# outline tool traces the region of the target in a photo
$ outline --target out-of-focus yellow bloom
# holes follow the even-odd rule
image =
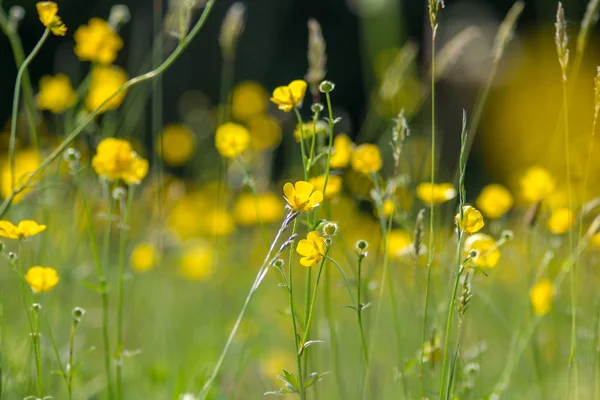
[[[600,248],[600,233],[597,233],[591,237],[590,242],[592,245],[598,248]]]
[[[263,115],[257,115],[253,117],[246,123],[250,134],[250,147],[255,150],[260,151],[268,150],[276,148],[280,144],[282,136],[281,128],[279,122],[274,118],[265,114]]]
[[[292,210],[301,212],[302,211],[310,211],[319,205],[323,200],[323,192],[315,189],[313,185],[305,181],[298,181],[294,184],[287,182],[283,187],[286,202]]]
[[[328,129],[327,124],[323,121],[319,121],[315,124],[312,120],[301,125],[297,125],[293,133],[294,136],[297,142],[300,142],[303,136],[305,140],[311,138],[316,135],[323,134],[327,133]]]
[[[223,207],[217,206],[207,212],[204,223],[204,233],[209,236],[229,236],[235,229],[235,221],[233,215],[226,209]]]
[[[233,91],[232,95],[231,112],[234,119],[242,122],[246,122],[255,116],[260,115],[265,113],[267,109],[268,94],[264,87],[257,82],[251,81],[245,81],[236,85]]]
[[[280,383],[281,381],[276,377],[282,374],[282,370],[293,368],[295,361],[293,354],[282,350],[274,350],[269,353],[263,358],[260,361],[260,371],[262,376],[271,380],[275,383]]]
[[[491,219],[495,219],[500,217],[510,210],[514,202],[513,197],[508,189],[501,185],[497,184],[490,184],[483,188],[476,201],[476,205],[487,218]]]
[[[326,250],[325,239],[319,235],[316,231],[308,232],[307,238],[300,240],[297,246],[297,253],[303,256],[300,260],[301,265],[308,267],[312,266],[320,262],[323,258]]]
[[[555,180],[549,171],[539,166],[535,166],[529,168],[522,177],[520,181],[523,199],[528,203],[532,203],[543,200],[553,192],[555,188]]]
[[[432,186],[430,182],[421,182],[417,187],[417,195],[425,204],[430,205],[434,205],[441,204],[452,199],[457,195],[457,191],[451,183],[447,183],[435,184]]]
[[[103,104],[107,100],[116,93],[121,86],[127,82],[128,76],[124,70],[116,66],[97,66],[92,70],[89,89],[85,100],[85,104],[88,111],[93,111]],[[127,91],[122,91],[105,104],[100,111],[100,113],[116,109],[121,105],[126,95]]]
[[[335,169],[339,169],[347,167],[350,161],[354,145],[352,141],[348,136],[342,133],[337,135],[334,139],[332,152],[330,162],[330,167]]]
[[[325,189],[325,175],[321,175],[309,179],[309,183],[315,187],[315,189],[319,190],[324,193],[324,198],[329,200],[339,195],[342,189],[342,177],[337,175],[330,175],[327,181],[327,186]]]
[[[153,268],[157,264],[159,256],[157,250],[151,243],[143,242],[135,246],[130,256],[130,263],[133,270],[137,272],[144,272],[149,270]]]
[[[58,274],[55,269],[50,267],[34,266],[29,269],[25,275],[24,278],[31,288],[35,293],[43,293],[48,291],[58,284],[60,279]]]
[[[197,243],[190,247],[184,249],[179,261],[179,272],[186,278],[193,281],[205,281],[213,275],[213,251],[207,244],[201,243]]]
[[[478,232],[485,225],[483,217],[479,211],[475,208],[468,205],[463,207],[463,217],[461,220],[461,215],[462,214],[458,213],[455,218],[456,223],[460,230],[471,234]]]
[[[226,158],[236,158],[241,153],[247,149],[250,143],[250,135],[248,131],[244,126],[229,122],[218,127],[215,137],[215,145],[220,155]]]
[[[545,279],[537,283],[530,291],[530,299],[532,307],[534,314],[539,315],[543,315],[547,313],[551,310],[552,306],[553,298],[553,288],[552,284],[549,280]]]
[[[475,266],[489,269],[494,268],[497,264],[501,255],[495,239],[488,235],[480,233],[476,233],[465,240],[464,246],[464,250],[467,254],[474,250],[477,254],[472,260]]]
[[[395,211],[395,201],[392,199],[388,198],[383,201],[382,207],[383,215],[387,218],[389,218]]]
[[[277,105],[279,109],[285,112],[292,111],[294,107],[300,106],[305,95],[307,87],[307,83],[303,80],[294,80],[289,85],[277,87],[273,92],[270,100]]]
[[[193,154],[195,146],[195,138],[193,132],[186,126],[182,124],[169,124],[164,127],[156,145],[159,152],[166,165],[171,166],[181,166],[185,164],[189,161]]]
[[[16,153],[14,161],[14,176],[15,178],[14,187],[17,188],[27,180],[31,174],[39,168],[41,164],[41,159],[39,153],[36,151],[27,149],[20,152]],[[1,171],[0,172],[0,186],[3,198],[6,198],[10,196],[12,192],[11,184],[12,172],[9,160],[8,159],[3,162]],[[26,190],[14,196],[13,203],[17,203],[26,197],[28,190]]]
[[[118,52],[123,46],[123,42],[119,35],[114,31],[108,22],[99,18],[91,18],[87,25],[80,26],[74,33],[75,45],[74,52],[81,61],[90,61],[102,64],[111,64],[115,61]]]
[[[40,89],[37,100],[38,107],[43,110],[48,110],[55,114],[59,114],[74,106],[77,100],[77,95],[71,84],[67,75],[63,74],[58,74],[54,76],[44,76],[41,78],[39,83]]]
[[[238,198],[234,206],[233,212],[236,222],[243,226],[253,226],[260,223],[267,224],[279,222],[283,216],[284,207],[280,197],[270,191],[265,193],[257,193],[256,197],[251,193],[242,193]]]
[[[562,234],[567,233],[574,223],[573,213],[570,209],[566,208],[558,208],[560,209],[553,210],[550,217],[547,222],[547,226],[549,230],[553,233],[558,234]]]
[[[355,148],[351,156],[351,165],[352,169],[363,174],[369,174],[378,172],[382,167],[382,160],[379,148],[373,144],[362,144]]]
[[[413,241],[411,235],[407,232],[403,230],[391,230],[388,235],[388,254],[391,259],[399,259],[406,255],[410,255],[412,247]]]
[[[42,225],[32,220],[24,220],[19,222],[17,226],[6,220],[0,220],[0,236],[11,239],[25,239],[29,237],[34,236],[40,233],[46,229],[46,225]]]
[[[37,3],[36,6],[39,18],[43,25],[51,31],[54,35],[59,36],[65,36],[67,28],[58,15],[58,6],[55,2],[51,1],[43,1]]]
[[[97,174],[111,180],[122,179],[128,184],[137,184],[146,176],[148,169],[148,165],[147,161],[141,158],[132,148],[131,144],[127,140],[112,138],[105,138],[98,145],[96,154],[92,159],[92,165]]]

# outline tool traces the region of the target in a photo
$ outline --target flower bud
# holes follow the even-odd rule
[[[356,247],[359,251],[363,251],[367,249],[368,247],[368,242],[364,240],[360,240],[356,243]]]
[[[319,113],[323,111],[324,109],[324,108],[323,104],[319,103],[315,103],[311,105],[311,111],[314,113]]]
[[[282,259],[278,259],[274,262],[274,266],[277,268],[282,268],[284,265],[284,261]]]
[[[68,148],[65,152],[63,156],[65,161],[69,163],[77,161],[79,161],[81,156],[79,151],[73,148]]]
[[[330,222],[326,224],[325,225],[323,228],[324,235],[329,237],[335,235],[337,232],[338,228],[337,224]]]
[[[329,81],[323,81],[319,86],[319,90],[323,93],[328,93],[332,92],[335,88],[335,84],[333,82]]]
[[[126,194],[127,193],[125,188],[121,187],[118,187],[114,189],[112,193],[113,199],[117,201],[120,201],[125,198]]]
[[[118,4],[111,7],[108,22],[115,31],[122,25],[126,24],[130,21],[131,17],[130,10],[126,5],[122,4]]]
[[[31,308],[32,310],[33,311],[38,312],[42,308],[41,304],[37,303],[33,303]]]

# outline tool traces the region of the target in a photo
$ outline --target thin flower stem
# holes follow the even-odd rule
[[[111,353],[109,336],[108,309],[108,294],[106,278],[106,273],[109,269],[110,260],[111,234],[111,229],[113,216],[114,200],[112,193],[108,193],[109,198],[108,205],[108,209],[106,217],[106,223],[104,229],[103,247],[103,252],[101,264],[104,279],[101,283],[102,303],[102,311],[103,331],[105,351],[105,368],[107,384],[107,393],[109,400],[114,397],[111,373]]]
[[[369,359],[368,348],[363,326],[362,313],[363,309],[362,300],[362,263],[365,256],[359,255],[357,265],[357,319],[361,340],[362,353],[363,359],[365,363],[365,370],[369,370]]]
[[[251,191],[253,198],[255,210],[261,233],[264,242],[267,247],[269,244],[267,237],[266,229],[260,213],[260,204],[258,198],[258,194],[256,190],[256,186],[249,170],[244,163],[243,159],[239,155],[236,159],[242,170],[247,184]],[[219,173],[219,179],[222,180],[222,175],[223,174]],[[223,158],[223,163],[225,163],[227,159]]]
[[[329,146],[325,171],[324,192],[325,192],[327,187],[330,173],[331,149],[332,144],[333,146],[333,134],[334,128],[333,117],[333,113],[331,100],[329,91],[325,93],[326,97],[329,119],[328,127],[329,133]],[[317,222],[320,218],[321,214],[321,208],[319,208],[317,215]]]
[[[319,268],[316,279],[315,286],[310,303],[308,309],[305,325],[305,330],[304,334],[303,343],[306,343],[310,332],[311,324],[314,310],[320,281],[326,259],[324,257],[321,262]],[[325,254],[326,256],[329,252],[329,247],[328,247]]]
[[[73,399],[72,398],[72,381],[74,368],[73,366],[74,348],[74,344],[77,326],[78,326],[78,321],[74,318],[71,329],[70,337],[69,341],[69,345],[67,377],[67,384],[68,396],[69,400]]]
[[[40,310],[33,309],[32,316],[33,314],[34,327],[34,331],[32,335],[34,346],[35,356],[36,360],[37,382],[37,393],[39,398],[43,398],[43,373],[41,355],[40,331],[39,314]]]
[[[300,139],[301,149],[301,153],[303,166],[304,180],[307,181],[308,179],[308,170],[309,166],[308,162],[308,158],[306,154],[305,145],[304,141],[305,137],[304,126],[300,112],[298,108],[294,107],[295,114],[298,122],[301,136]]]
[[[324,293],[324,301],[325,315],[327,320],[330,340],[331,360],[332,365],[336,379],[337,389],[337,393],[340,398],[346,398],[345,393],[345,387],[342,376],[339,363],[337,349],[337,337],[334,320],[332,309],[331,288],[331,283],[330,270],[325,268],[324,286],[325,284]]]

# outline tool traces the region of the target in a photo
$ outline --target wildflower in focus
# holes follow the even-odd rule
[[[253,226],[260,223],[267,224],[278,222],[282,219],[284,208],[280,197],[270,191],[265,193],[257,193],[255,197],[252,193],[242,193],[238,198],[234,206],[233,211],[234,216],[237,223],[243,226]]]
[[[411,235],[407,231],[394,229],[389,232],[388,237],[388,254],[391,259],[399,259],[406,255],[410,255],[412,250],[413,242]]]
[[[322,191],[316,190],[313,185],[305,181],[299,181],[294,184],[287,182],[283,187],[286,202],[291,209],[298,212],[311,210],[318,206],[323,199],[323,195]]]
[[[307,87],[307,83],[303,80],[294,80],[289,85],[277,87],[273,92],[270,100],[277,105],[279,109],[285,112],[289,112],[293,110],[293,108],[300,106],[305,95]]]
[[[43,293],[48,291],[58,284],[60,279],[56,270],[50,267],[34,266],[29,269],[25,275],[24,278],[31,288],[35,293]]]
[[[147,271],[151,269],[157,264],[158,258],[158,253],[155,247],[151,243],[143,242],[135,246],[130,256],[130,263],[133,270],[137,272],[143,272]]]
[[[334,169],[339,169],[347,167],[350,161],[354,144],[347,135],[343,134],[338,134],[334,139],[332,152],[330,160],[330,167]]]
[[[308,267],[312,266],[318,263],[322,260],[326,250],[325,239],[319,235],[316,231],[308,232],[307,238],[299,241],[296,251],[303,256],[300,260],[301,265]]]
[[[96,154],[92,159],[92,166],[97,174],[111,180],[122,179],[128,184],[135,184],[140,182],[146,176],[148,169],[148,165],[147,161],[141,158],[132,148],[131,144],[127,140],[112,138],[105,138],[98,145]]]
[[[514,202],[513,197],[508,189],[501,185],[497,184],[490,184],[483,188],[476,200],[476,204],[478,208],[482,212],[484,216],[490,219],[494,219],[499,218],[508,212],[512,207]]]
[[[552,284],[549,280],[545,279],[536,284],[530,291],[530,299],[532,307],[534,314],[541,316],[547,313],[551,310],[552,306],[553,298],[553,288]]]
[[[418,185],[416,191],[417,191],[417,195],[425,204],[430,205],[436,205],[441,204],[454,198],[457,194],[457,191],[451,183],[434,184],[433,187],[430,182],[423,182]]]
[[[218,127],[215,137],[215,146],[221,156],[232,159],[237,157],[241,153],[247,149],[250,143],[250,135],[248,131],[244,126],[233,123],[226,123]]]
[[[93,111],[99,107],[107,100],[117,92],[119,88],[127,82],[128,76],[124,70],[116,66],[96,66],[91,73],[91,79],[87,95],[85,99],[85,105],[88,111]],[[100,111],[100,113],[116,109],[121,105],[126,95],[126,91],[122,91],[107,102]]]
[[[570,209],[566,208],[558,208],[560,209],[553,210],[550,217],[547,222],[547,226],[549,230],[553,233],[558,234],[562,234],[567,233],[574,223],[573,213]]]
[[[24,220],[19,222],[17,226],[6,220],[0,220],[0,236],[11,239],[25,239],[29,237],[34,236],[42,232],[46,229],[46,225],[39,224],[32,220]]]
[[[43,25],[51,31],[54,35],[59,36],[65,36],[67,28],[58,15],[58,6],[55,2],[51,1],[43,1],[36,3],[36,6],[39,18]]]
[[[186,164],[192,156],[195,148],[195,138],[193,133],[187,126],[180,124],[169,124],[163,128],[161,135],[156,143],[156,147],[166,165],[171,166],[181,166]]]
[[[107,21],[99,18],[91,18],[87,25],[80,26],[74,33],[75,45],[74,51],[77,57],[82,61],[89,61],[104,64],[111,64],[115,61],[118,52],[123,46],[123,42],[119,35],[115,32]]]
[[[328,125],[323,121],[319,121],[315,124],[312,120],[308,122],[301,125],[297,125],[293,133],[293,134],[298,144],[301,140],[303,136],[305,140],[319,134],[323,134],[327,133]]]
[[[14,161],[14,187],[16,188],[25,183],[32,173],[36,171],[41,166],[41,159],[38,151],[28,149],[20,152],[16,153]],[[12,171],[10,163],[7,158],[2,164],[0,171],[0,186],[2,197],[7,198],[11,195],[13,187],[11,187]],[[13,203],[17,203],[26,197],[29,190],[25,190],[18,194],[13,199]]]
[[[325,189],[325,183],[326,175],[321,175],[309,179],[309,183],[319,190],[324,193],[324,198],[328,200],[333,198],[340,194],[342,187],[342,177],[337,175],[330,175],[327,181],[327,186]]]
[[[476,233],[465,240],[464,246],[464,250],[466,254],[470,253],[471,251],[475,251],[476,255],[472,260],[474,265],[481,268],[488,269],[494,268],[497,264],[501,255],[499,248],[495,239],[488,235],[480,233]]]
[[[253,117],[264,114],[267,110],[268,98],[268,94],[264,87],[257,82],[251,81],[245,81],[236,85],[233,90],[231,100],[231,113],[233,118],[242,122],[247,122]]]
[[[455,218],[456,223],[460,231],[462,231],[471,234],[478,232],[485,225],[483,217],[479,211],[475,208],[468,205],[463,207],[462,212],[462,219],[461,217],[461,213],[458,213]]]
[[[555,181],[550,172],[543,168],[538,166],[534,166],[529,168],[521,179],[520,182],[523,199],[528,202],[531,203],[537,202],[543,200],[553,192],[555,188]]]
[[[369,174],[378,172],[382,167],[382,160],[379,148],[373,144],[363,144],[355,148],[351,156],[351,166],[353,170],[363,174]]]
[[[204,281],[210,278],[213,273],[213,259],[214,257],[212,249],[207,245],[203,243],[198,243],[183,250],[183,252],[179,260],[179,272],[186,278],[193,281]]]
[[[55,114],[59,114],[74,106],[77,100],[77,95],[73,88],[67,75],[63,74],[58,74],[55,76],[43,76],[39,81],[40,91],[37,98],[38,107],[42,110],[48,110]]]

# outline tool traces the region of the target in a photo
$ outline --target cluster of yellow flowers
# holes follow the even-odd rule
[[[146,175],[148,171],[148,162],[137,154],[132,148],[131,144],[125,140],[113,138],[106,138],[101,141],[98,146],[96,155],[92,158],[92,165],[97,174],[110,180],[116,180],[121,179],[127,184],[138,184]]]

